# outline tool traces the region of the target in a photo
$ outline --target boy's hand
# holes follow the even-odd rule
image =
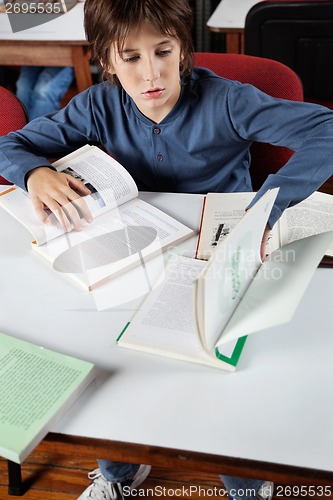
[[[46,167],[38,167],[30,172],[27,182],[27,188],[37,215],[42,222],[46,224],[48,216],[44,209],[47,208],[52,211],[63,228],[66,232],[70,231],[73,227],[77,230],[82,229],[82,223],[80,219],[80,212],[87,222],[92,222],[93,218],[82,196],[91,194],[90,192],[81,181],[67,174],[58,172]]]

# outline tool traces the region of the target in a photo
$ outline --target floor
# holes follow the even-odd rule
[[[88,485],[87,473],[95,467],[96,463],[91,460],[91,450],[84,455],[74,457],[69,444],[53,445],[44,440],[28,458],[22,466],[22,476],[25,485],[29,488],[22,497],[25,500],[75,500]],[[135,498],[168,498],[175,497],[180,499],[227,498],[223,485],[217,475],[211,475],[158,468],[153,468],[149,477],[136,491]],[[294,499],[315,500],[333,500],[333,482],[310,488],[311,480],[302,489],[300,484],[292,486],[287,480],[285,484],[275,485],[274,500],[290,500]],[[7,479],[7,462],[0,458],[0,500],[12,500],[16,497],[8,496]]]
[[[96,467],[96,463],[83,457],[70,457],[70,450],[63,448],[50,453],[49,447],[42,443],[30,456],[22,466],[22,473],[23,481],[30,487],[23,496],[24,500],[75,500],[88,485],[87,473]],[[138,488],[136,496],[142,496],[143,492],[142,488],[145,487],[145,497],[152,498],[177,496],[177,498],[190,498],[194,500],[202,497],[221,498],[224,493],[222,484],[216,475],[212,476],[203,475],[158,468],[153,468],[150,475],[143,485]],[[7,462],[0,458],[0,500],[8,500],[16,498],[7,494]],[[213,496],[214,488],[217,494]]]

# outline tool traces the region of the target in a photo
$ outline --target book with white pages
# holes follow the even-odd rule
[[[292,207],[286,209],[271,231],[267,247],[267,254],[278,248],[291,242],[312,235],[333,230],[333,195],[316,191],[306,199]],[[215,248],[233,229],[243,216],[247,207],[256,195],[252,192],[239,192],[235,193],[208,193],[205,198],[203,208],[201,226],[197,250],[197,258],[207,259]],[[333,258],[333,241],[326,251],[325,256]]]
[[[31,247],[49,261],[55,271],[75,279],[80,285],[89,290],[106,280],[119,275],[194,235],[194,231],[166,213],[139,198],[136,183],[127,170],[114,159],[97,147],[87,145],[53,163],[57,171],[67,173],[82,181],[91,193],[83,198],[94,218],[93,223],[87,223],[81,216],[82,230],[76,231],[73,226],[71,231],[65,233],[55,215],[47,209],[48,223],[44,224],[38,219],[28,194],[17,186],[12,186],[0,193],[0,205],[29,230],[35,239]]]
[[[192,362],[230,371],[235,371],[248,335],[273,326],[287,322],[291,319],[321,258],[324,254],[333,236],[333,232],[324,233],[293,242],[272,252],[262,264],[260,256],[260,248],[262,236],[277,193],[276,189],[268,192],[248,211],[234,229],[212,253],[208,261],[171,254],[165,274],[145,299],[138,311],[120,334],[117,340],[119,346]]]

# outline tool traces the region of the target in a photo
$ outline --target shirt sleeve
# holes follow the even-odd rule
[[[0,138],[0,172],[3,177],[26,190],[25,180],[27,173],[35,168],[42,166],[51,167],[49,159],[55,159],[71,152],[86,144],[96,144],[100,143],[94,120],[93,106],[91,104],[90,89],[77,95],[64,109],[53,114],[38,118],[30,122],[22,129]]]
[[[291,101],[272,97],[262,92],[250,85],[236,85],[230,88],[228,99],[228,106],[230,118],[237,133],[244,139],[288,147],[295,152],[288,162],[275,174],[269,175],[252,202],[250,208],[268,189],[279,187],[279,193],[269,220],[270,227],[272,227],[287,207],[294,205],[309,196],[323,184],[333,173],[333,111],[325,107],[310,103]]]

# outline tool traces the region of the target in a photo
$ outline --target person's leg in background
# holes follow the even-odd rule
[[[19,76],[16,82],[16,95],[23,105],[26,111],[29,118],[30,118],[31,107],[33,106],[33,95],[35,86],[40,74],[44,68],[39,66],[22,66],[20,70]]]
[[[106,460],[98,460],[99,469],[107,480],[113,482],[121,482],[126,481],[133,478],[133,477],[139,469],[140,465]]]
[[[273,493],[274,486],[272,482],[265,481],[253,479],[230,476],[220,475],[220,478],[227,490],[229,494],[229,500],[271,500]]]
[[[93,498],[103,500],[112,500],[114,497],[119,499],[124,498],[123,491],[124,487],[131,488],[135,488],[141,484],[147,477],[150,473],[151,467],[147,465],[130,464],[105,460],[98,460],[99,467],[87,475],[92,482],[77,500],[83,500]],[[220,475],[220,478],[229,493],[229,500],[272,500],[274,484],[273,483],[265,481],[224,475]]]
[[[150,465],[142,465],[125,463],[106,460],[98,460],[99,468],[89,473],[88,477],[92,482],[80,496],[77,500],[83,500],[91,498],[98,500],[107,500],[120,499],[124,498],[123,488],[128,488],[127,496],[131,488],[135,488],[143,482],[149,474],[151,469]]]
[[[22,67],[23,76],[18,79],[17,96],[23,103],[27,110],[29,120],[57,111],[60,107],[62,99],[72,83],[74,76],[74,71],[72,67],[41,67],[32,71],[33,66],[28,69]],[[29,92],[29,99],[25,98]],[[37,78],[35,77],[37,73]]]

